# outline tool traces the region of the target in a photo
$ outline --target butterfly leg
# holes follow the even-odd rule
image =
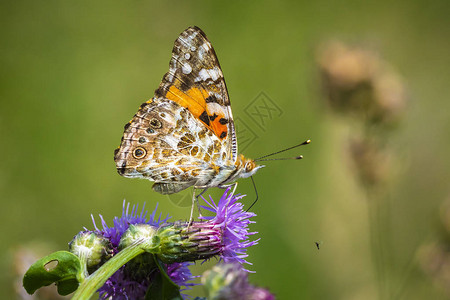
[[[254,181],[253,176],[250,176],[251,180],[252,180],[252,184],[253,184],[256,196],[256,199],[254,201],[246,211],[247,212],[249,211],[258,200],[259,196],[258,197],[258,193],[255,182]]]
[[[234,185],[232,194],[233,196],[238,185],[238,182],[235,182]]]
[[[193,213],[194,207],[196,204],[198,209],[199,215],[199,217],[202,217],[201,209],[199,204],[199,200],[198,200],[200,196],[201,196],[206,192],[208,188],[204,188],[200,194],[196,195],[195,194],[195,188],[194,186],[193,193],[192,204],[191,209],[189,225],[192,224],[193,220]]]
[[[236,188],[237,188],[238,182],[236,182],[234,183],[225,185],[219,186],[219,188],[224,189],[226,189],[230,187],[233,187],[233,191],[232,191],[231,195],[234,195]]]
[[[198,208],[199,216],[200,217],[202,217],[201,209],[199,204],[199,200],[198,200],[200,196],[202,196],[208,189],[209,188],[204,188],[201,193],[196,196],[197,208]]]
[[[189,221],[188,225],[188,229],[189,227],[193,222],[194,221],[193,216],[193,212],[195,204],[196,199],[195,194],[195,186],[193,189],[193,193],[191,209]],[[197,203],[198,205],[198,201],[197,199]]]

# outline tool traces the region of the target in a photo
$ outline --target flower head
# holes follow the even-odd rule
[[[200,277],[198,276],[193,276],[189,268],[190,265],[194,264],[190,262],[183,262],[181,263],[176,263],[168,264],[167,267],[167,273],[173,282],[179,286],[184,286],[185,288],[183,289],[188,289],[192,286],[196,285],[196,284],[192,282],[188,282],[190,281],[194,278]]]
[[[336,112],[349,113],[363,119],[373,125],[379,124],[394,125],[399,121],[405,112],[407,101],[407,92],[401,77],[394,69],[375,52],[365,48],[352,46],[337,41],[324,44],[318,51],[318,64],[322,78],[322,82],[328,103]]]
[[[226,262],[250,263],[245,260],[247,247],[258,244],[258,240],[250,241],[249,236],[257,232],[249,232],[248,225],[254,222],[249,220],[256,214],[244,211],[242,203],[237,201],[244,197],[241,195],[234,196],[228,188],[220,199],[217,205],[210,197],[209,201],[205,200],[208,206],[201,206],[205,209],[215,213],[215,215],[210,217],[200,217],[204,221],[191,223],[185,222],[178,222],[162,225],[158,231],[157,235],[160,239],[160,244],[159,251],[155,253],[163,262],[167,263],[208,259],[217,255]]]
[[[147,212],[143,207],[140,212],[136,205],[129,213],[129,205],[124,202],[122,216],[114,218],[114,226],[109,227],[101,216],[102,229],[98,228],[94,221],[95,233],[109,240],[114,254],[139,246],[141,250],[146,250],[124,264],[112,275],[98,291],[102,299],[143,299],[152,282],[155,282],[161,271],[158,261],[164,264],[163,268],[172,281],[183,290],[191,288],[194,283],[190,282],[195,278],[189,268],[193,261],[208,259],[215,256],[226,262],[233,262],[238,264],[249,263],[245,260],[247,256],[246,251],[248,247],[257,244],[258,240],[250,241],[249,236],[257,232],[249,232],[248,225],[253,222],[249,220],[256,214],[243,210],[243,204],[237,201],[244,197],[241,195],[234,196],[228,188],[216,205],[212,198],[205,200],[207,205],[202,207],[214,213],[214,216],[206,217],[201,217],[201,221],[189,223],[180,221],[168,223],[169,217],[162,219],[160,214],[156,219],[156,208],[147,219]]]
[[[248,256],[246,253],[248,247],[258,244],[259,239],[251,242],[248,237],[257,233],[258,232],[249,232],[248,225],[255,222],[250,220],[251,217],[256,216],[254,213],[245,211],[241,202],[237,202],[246,195],[233,195],[228,188],[220,199],[217,205],[210,196],[210,201],[204,200],[208,206],[201,206],[205,209],[215,213],[215,216],[208,217],[206,216],[201,218],[215,225],[215,228],[219,228],[223,231],[221,257],[226,262],[231,262],[236,261],[240,263],[249,263],[244,258]]]
[[[112,256],[112,246],[109,240],[100,234],[96,232],[82,231],[75,236],[73,240],[69,244],[69,248],[70,252],[76,255],[85,262],[86,269],[84,271],[86,272],[86,276],[96,270],[98,267]]]
[[[202,277],[202,282],[208,294],[208,299],[231,299],[254,300],[273,300],[276,298],[266,289],[255,286],[249,283],[247,274],[240,264],[236,263],[222,263],[215,266],[212,269],[205,272]]]
[[[108,299],[111,297],[114,299],[143,299],[152,280],[158,271],[154,265],[152,255],[146,253],[136,258],[126,265],[121,267],[113,276],[111,276],[99,290],[101,299]],[[122,237],[132,225],[147,224],[157,228],[168,220],[169,216],[161,219],[161,214],[156,218],[157,206],[147,219],[148,212],[145,209],[145,204],[140,212],[138,206],[133,206],[129,213],[130,204],[124,201],[122,214],[121,218],[115,217],[113,221],[114,225],[110,228],[100,214],[100,217],[103,229],[98,229],[93,218],[94,226],[97,232],[110,240],[115,253],[119,252],[119,247]],[[181,263],[167,264],[168,276],[183,290],[188,289],[193,285],[190,281],[196,278],[191,273],[188,267],[192,263],[186,262]],[[139,266],[138,271],[135,266]]]
[[[157,205],[147,220],[147,215],[148,211],[145,208],[145,203],[141,211],[138,215],[139,206],[134,204],[130,213],[129,208],[130,204],[125,202],[124,199],[123,204],[122,217],[115,217],[113,221],[114,226],[110,227],[107,225],[101,214],[100,217],[103,229],[98,229],[98,228],[92,215],[92,218],[96,231],[100,233],[105,237],[109,238],[112,244],[116,249],[116,251],[123,233],[128,229],[130,224],[148,224],[157,227],[161,224],[166,222],[169,218],[168,214],[164,219],[161,219],[161,213],[156,220]]]

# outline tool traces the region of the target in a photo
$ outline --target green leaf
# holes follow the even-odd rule
[[[155,262],[160,272],[157,275],[147,291],[145,300],[181,300],[183,299],[180,293],[180,287],[173,282],[170,278],[165,269],[161,261],[154,256]]]
[[[34,263],[26,272],[23,279],[23,286],[29,294],[33,294],[38,289],[44,286],[47,286],[53,283],[56,283],[58,287],[58,293],[61,295],[66,295],[71,293],[77,289],[79,284],[83,279],[81,263],[77,256],[67,251],[58,251],[43,258]]]

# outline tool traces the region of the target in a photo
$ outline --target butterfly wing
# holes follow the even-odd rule
[[[159,87],[155,92],[155,98],[168,99],[175,102],[181,106],[187,108],[192,115],[203,123],[221,142],[221,148],[225,150],[226,154],[226,158],[234,163],[237,157],[237,143],[235,130],[229,98],[223,75],[215,52],[211,44],[202,30],[197,27],[190,27],[180,34],[175,42],[170,63],[169,72],[165,74]]]
[[[116,150],[115,160],[118,173],[126,177],[145,178],[156,182],[154,189],[161,193],[174,193],[193,185],[202,186],[219,184],[229,176],[222,174],[224,169],[233,172],[237,154],[237,145],[234,124],[227,91],[222,72],[213,48],[203,32],[199,28],[193,27],[183,31],[175,42],[169,69],[155,93],[155,97],[142,105],[134,117],[126,126],[120,147]],[[221,175],[217,176],[222,169]]]
[[[175,192],[196,184],[212,177],[216,174],[216,170],[212,168],[210,162],[220,159],[225,153],[220,151],[220,140],[199,121],[185,108],[170,100],[164,100],[152,99],[142,105],[131,121],[126,126],[120,147],[116,150],[115,157],[116,166],[119,174],[126,177],[145,178],[160,183],[175,185],[177,187],[170,190]]]

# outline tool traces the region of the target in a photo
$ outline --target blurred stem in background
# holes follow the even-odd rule
[[[417,258],[421,268],[432,280],[435,285],[441,288],[448,298],[450,295],[450,197],[441,206],[440,211],[439,236],[433,241],[421,246],[417,252]]]
[[[389,143],[392,134],[399,125],[406,108],[406,98],[404,85],[401,79],[388,64],[378,57],[374,52],[358,47],[351,47],[336,41],[322,46],[318,53],[318,63],[323,89],[328,107],[336,114],[342,116],[350,128],[351,138],[345,142],[350,163],[353,173],[366,195],[369,219],[372,258],[374,266],[379,299],[389,299],[399,292],[391,286],[393,259],[389,252],[390,242],[389,231],[390,221],[389,198],[387,184],[398,171],[394,158],[395,154]]]

